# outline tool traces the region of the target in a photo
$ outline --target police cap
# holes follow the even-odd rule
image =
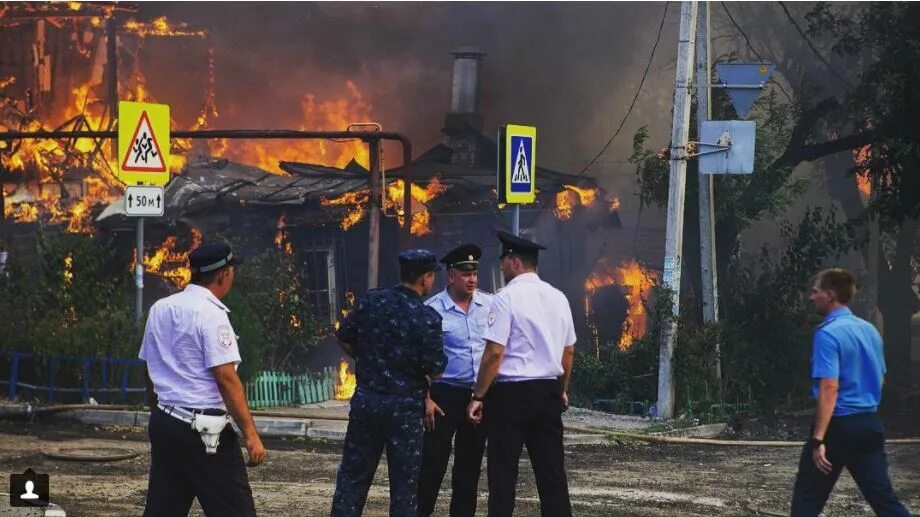
[[[226,266],[240,264],[243,262],[234,256],[229,244],[223,242],[215,243],[203,244],[189,254],[189,265],[191,272],[195,274],[202,273],[209,273],[220,269]]]
[[[540,250],[545,250],[546,247],[504,231],[498,231],[497,235],[502,245],[502,251],[500,257],[504,257],[511,254],[522,255],[530,255],[537,256]]]
[[[478,262],[482,254],[482,250],[477,246],[473,244],[464,244],[452,250],[448,253],[439,261],[447,267],[462,271],[476,271],[478,268]]]
[[[401,271],[422,274],[429,272],[441,270],[436,256],[433,252],[427,249],[409,249],[400,253],[398,257]]]

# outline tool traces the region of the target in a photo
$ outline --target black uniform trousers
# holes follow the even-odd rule
[[[541,515],[547,517],[571,517],[571,506],[564,464],[561,386],[557,380],[534,380],[530,381],[494,383],[484,400],[483,424],[486,428],[488,463],[487,467],[489,491],[488,508],[488,517],[511,517],[514,511],[519,461],[523,446],[526,445],[534,473],[541,506]]]
[[[331,513],[332,517],[356,517],[362,515],[368,493],[384,448],[386,448],[390,491],[390,515],[394,517],[415,517],[417,510],[418,479],[421,460],[422,441],[424,432],[422,420],[424,415],[423,399],[419,398],[372,393],[358,388],[352,399],[341,464],[338,471]]]
[[[887,459],[884,450],[884,429],[875,412],[832,417],[825,438],[826,457],[834,468],[828,476],[817,469],[813,461],[811,443],[806,443],[801,456],[794,490],[791,515],[795,517],[819,516],[843,468],[848,470],[875,513],[880,516],[910,516],[908,512],[898,499],[889,480]]]
[[[167,414],[158,408],[154,408],[151,412],[148,430],[151,444],[151,463],[145,517],[184,517],[188,515],[192,503],[196,496],[206,516],[223,517],[248,517],[257,515],[238,438],[229,423],[221,434],[216,454],[207,454],[199,433],[193,430],[189,424]]]
[[[474,517],[477,505],[478,487],[485,444],[485,433],[480,427],[473,424],[467,419],[467,409],[473,391],[469,388],[454,387],[443,383],[433,383],[429,392],[432,399],[443,410],[444,416],[436,415],[435,429],[424,432],[421,473],[419,482],[418,513],[419,517],[428,517],[432,515],[447,468],[453,446],[455,452],[452,473],[452,490],[450,506],[450,517]]]

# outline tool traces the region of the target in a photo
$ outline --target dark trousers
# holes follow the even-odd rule
[[[197,498],[206,515],[215,517],[232,516],[255,516],[256,512],[238,437],[229,424],[222,433],[216,454],[207,454],[200,436],[189,424],[168,415],[155,407],[151,412],[148,431],[151,445],[151,463],[145,517],[172,517],[187,516],[193,500]]]
[[[366,502],[367,495],[384,448],[386,446],[390,493],[390,515],[394,517],[415,517],[417,510],[417,496],[423,429],[422,419],[424,414],[423,401],[409,398],[368,393],[358,389],[352,399],[348,426],[344,445],[342,462],[339,468],[331,515],[335,517],[355,517],[361,515]]]
[[[834,468],[828,476],[815,467],[812,457],[812,446],[807,442],[801,456],[794,490],[791,515],[795,517],[819,516],[843,468],[848,470],[875,513],[880,516],[909,516],[908,510],[899,502],[893,490],[888,474],[888,466],[884,448],[884,428],[875,413],[863,413],[832,418],[825,437],[826,457]]]
[[[489,488],[488,517],[510,517],[514,510],[519,461],[523,446],[526,445],[534,473],[541,506],[541,515],[545,517],[571,517],[571,507],[564,464],[561,387],[557,380],[536,380],[519,382],[497,383],[492,386],[484,402],[484,424],[486,428],[488,444],[488,484]]]
[[[436,416],[435,428],[425,432],[424,436],[418,502],[418,516],[428,517],[433,514],[440,488],[447,469],[455,436],[454,461],[452,472],[452,491],[450,507],[450,517],[474,517],[476,512],[478,486],[485,443],[485,432],[468,421],[466,414],[473,390],[436,383],[431,386],[430,396],[445,414]]]

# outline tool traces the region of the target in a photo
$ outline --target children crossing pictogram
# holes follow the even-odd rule
[[[123,171],[140,172],[167,172],[166,164],[146,111],[143,111],[129,143],[129,147],[120,167]]]

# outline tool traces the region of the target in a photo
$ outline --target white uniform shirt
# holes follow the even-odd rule
[[[145,362],[156,393],[161,404],[198,408],[226,408],[210,368],[229,363],[237,365],[241,362],[236,336],[227,315],[230,310],[206,288],[190,283],[183,291],[160,300],[151,307],[139,356]]]
[[[572,313],[567,299],[562,292],[540,279],[536,273],[526,273],[516,277],[495,295],[488,319],[488,325],[483,338],[505,347],[503,358],[496,381],[503,382],[542,379],[555,379],[563,374],[562,359],[564,349],[575,345],[576,339]]]

